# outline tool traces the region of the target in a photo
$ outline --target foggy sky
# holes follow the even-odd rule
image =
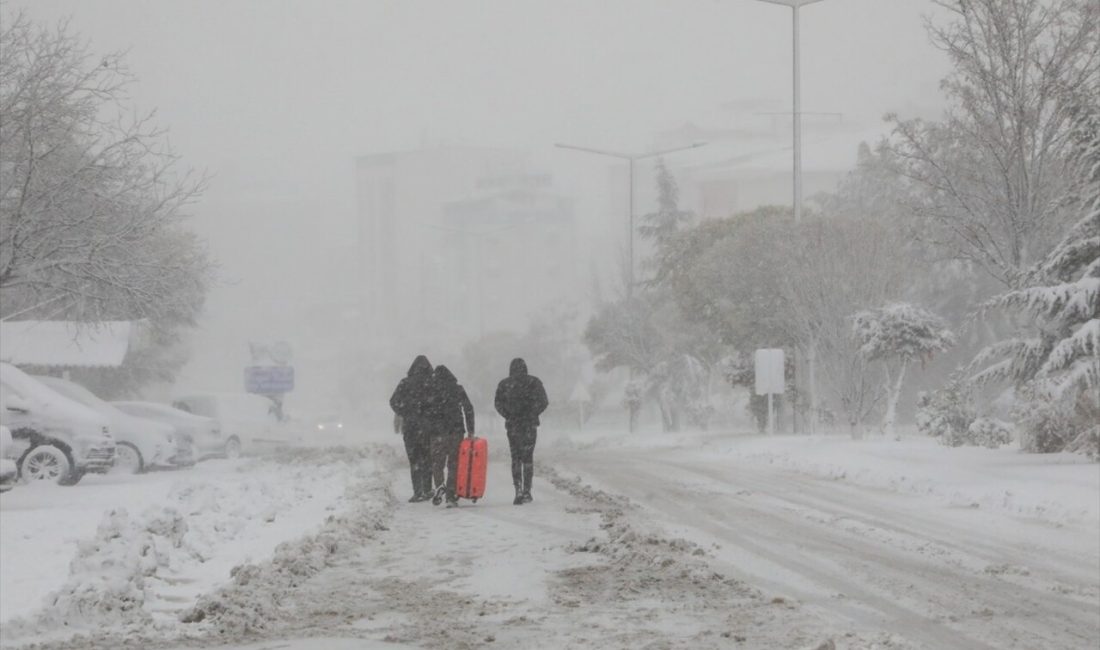
[[[281,336],[264,330],[265,316],[293,306],[311,282],[297,282],[288,270],[352,235],[354,211],[353,158],[358,155],[445,143],[527,148],[546,161],[565,188],[580,193],[579,214],[599,211],[591,188],[576,180],[605,172],[608,162],[552,150],[554,141],[631,150],[645,149],[659,132],[690,122],[710,125],[722,119],[722,105],[750,103],[759,110],[786,111],[790,103],[790,9],[748,0],[509,0],[453,2],[409,0],[214,0],[149,2],[142,0],[39,0],[9,3],[8,9],[26,8],[32,18],[51,22],[71,15],[71,28],[89,39],[94,51],[129,50],[126,60],[140,81],[132,96],[138,108],[158,108],[158,122],[170,128],[172,144],[186,164],[212,173],[213,181],[202,201],[192,207],[197,228],[209,239],[228,281],[211,296],[202,335],[222,345],[206,352],[210,362],[242,355],[240,336]],[[939,109],[938,81],[948,67],[944,56],[928,44],[920,18],[934,8],[927,0],[828,0],[802,9],[803,110],[843,113],[847,122],[875,126],[886,111],[928,116]],[[312,251],[294,252],[300,241],[313,241]]]

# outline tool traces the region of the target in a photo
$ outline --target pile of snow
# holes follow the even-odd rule
[[[19,611],[20,616],[12,618],[7,610],[24,594],[4,592],[3,645],[57,638],[94,630],[96,634],[124,631],[165,634],[180,626],[179,616],[201,596],[232,578],[239,582],[242,570],[233,567],[281,554],[284,541],[296,539],[323,525],[332,513],[360,503],[363,486],[374,479],[391,455],[387,449],[368,448],[359,450],[337,449],[290,452],[258,460],[221,463],[221,470],[174,476],[165,493],[163,476],[126,477],[127,484],[108,486],[117,506],[98,511],[101,518],[93,536],[76,541],[75,557],[56,554],[56,544],[43,545],[52,555],[40,554],[17,533],[21,518],[34,525],[41,522],[12,506],[5,494],[3,540],[7,552],[19,547],[19,565],[35,572],[18,583],[54,590],[46,597],[37,599],[41,609]],[[54,540],[67,536],[65,513],[54,513],[52,527],[34,533]],[[67,578],[60,584],[36,585],[33,574],[54,575],[57,563],[67,563]],[[157,497],[151,505],[137,484],[148,478]],[[30,502],[42,506],[50,501],[30,488]],[[81,488],[58,488],[70,499],[81,497]]]
[[[336,560],[387,528],[385,524],[396,502],[390,488],[390,474],[376,468],[372,473],[350,487],[346,499],[348,507],[339,514],[328,517],[317,533],[278,545],[272,559],[256,564],[242,564],[231,569],[232,583],[199,599],[195,606],[181,615],[181,622],[188,624],[202,624],[201,628],[190,632],[206,634],[213,632],[223,635],[246,635],[264,631],[277,622],[284,624],[302,612],[292,606],[284,606],[289,595],[299,586]]]

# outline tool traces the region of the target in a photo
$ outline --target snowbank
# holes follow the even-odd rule
[[[98,485],[42,490],[30,487],[11,492],[0,503],[4,575],[1,610],[4,624],[0,642],[4,645],[63,637],[86,630],[177,628],[180,613],[193,605],[198,595],[210,592],[227,580],[235,566],[268,559],[284,541],[297,539],[319,527],[334,512],[346,507],[342,500],[360,496],[352,492],[381,466],[379,450],[303,450],[256,460],[202,464],[196,473],[127,477]],[[70,526],[72,510],[87,510]],[[90,518],[99,518],[92,532],[87,531]]]

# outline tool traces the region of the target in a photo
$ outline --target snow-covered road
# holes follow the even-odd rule
[[[935,490],[906,491],[911,481],[882,482],[882,472],[899,471],[887,461],[874,473],[858,455],[925,457],[931,467],[957,462],[952,449],[835,444],[812,451],[813,465],[788,450],[791,440],[711,437],[593,440],[572,436],[541,448],[534,504],[513,507],[505,446],[494,439],[487,498],[454,510],[405,502],[408,478],[395,437],[359,450],[320,450],[257,462],[212,465],[191,477],[142,477],[143,492],[121,499],[132,507],[168,500],[190,525],[185,532],[164,533],[162,517],[142,516],[136,528],[143,543],[119,548],[151,548],[159,563],[145,563],[137,582],[143,610],[125,615],[95,608],[84,613],[85,635],[61,642],[48,607],[0,634],[4,647],[50,640],[52,648],[208,648],[308,650],[327,648],[829,648],[856,650],[926,648],[1092,648],[1100,641],[1100,529],[1093,505],[1095,464],[1063,467],[1065,480],[1032,497],[1057,517],[1023,516],[1019,501],[997,509],[968,498],[996,492],[980,478],[1020,457],[979,453],[953,467],[952,499]],[[136,530],[131,524],[96,528],[103,509],[67,532],[83,544],[57,545],[41,569],[63,593],[81,593],[78,577],[91,577],[102,558],[88,549],[111,548]],[[46,493],[29,492],[0,502],[3,522],[33,522],[64,504],[40,502]],[[4,558],[30,551],[4,527]],[[935,472],[913,461],[905,473],[931,481]],[[44,524],[34,534],[48,540],[59,531]],[[822,476],[817,465],[831,450],[830,470]],[[110,499],[92,490],[87,497],[105,507]],[[840,479],[843,466],[866,484]],[[275,528],[279,521],[295,522],[296,531]]]
[[[922,497],[812,477],[727,456],[714,457],[693,449],[621,449],[593,449],[557,456],[556,464],[586,480],[641,504],[652,519],[674,533],[715,548],[715,566],[774,594],[781,594],[823,612],[833,621],[849,620],[855,630],[886,630],[922,648],[1095,648],[1100,640],[1100,541],[1095,521],[1059,524],[1017,518],[970,507],[944,507]]]

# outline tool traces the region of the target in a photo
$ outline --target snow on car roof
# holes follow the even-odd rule
[[[112,401],[111,404],[127,413],[141,417],[152,416],[167,418],[178,422],[182,421],[198,423],[210,422],[210,418],[186,412],[168,405],[154,402],[134,401]]]
[[[0,362],[0,380],[29,399],[34,400],[49,408],[55,409],[66,416],[73,419],[101,423],[106,423],[102,414],[56,391],[10,364]]]
[[[121,365],[129,349],[134,331],[133,323],[125,321],[116,321],[82,324],[65,321],[27,321],[0,321],[0,360],[17,365],[28,365],[48,367],[117,367]]]

